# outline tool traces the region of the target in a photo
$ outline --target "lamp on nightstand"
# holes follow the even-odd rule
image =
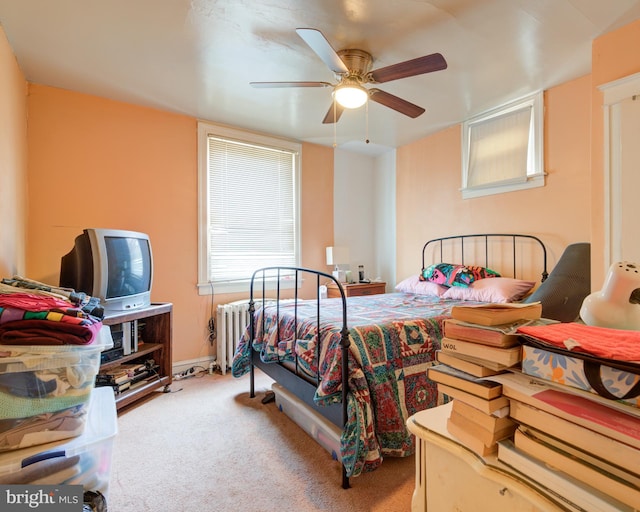
[[[335,279],[342,283],[346,282],[346,271],[349,265],[349,249],[346,247],[331,246],[326,248],[326,264],[335,267],[332,273]]]

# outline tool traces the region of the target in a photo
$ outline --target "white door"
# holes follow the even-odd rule
[[[620,117],[620,132],[621,136],[620,153],[621,172],[620,181],[620,218],[619,239],[620,261],[640,262],[640,231],[639,227],[640,221],[640,97],[634,96],[621,102]]]
[[[603,91],[605,122],[605,156],[604,204],[605,225],[604,272],[608,271],[610,265],[619,261],[640,262],[640,231],[637,226],[640,217],[640,73],[635,74],[598,87]]]

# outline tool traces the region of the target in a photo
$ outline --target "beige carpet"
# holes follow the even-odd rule
[[[399,459],[387,458],[376,471],[351,479],[351,489],[341,489],[341,466],[321,447],[273,404],[263,405],[260,399],[273,382],[263,374],[258,374],[256,381],[257,397],[251,400],[248,395],[248,375],[238,380],[230,376],[210,375],[173,382],[170,393],[160,394],[119,416],[119,433],[115,439],[108,502],[109,512],[218,511],[356,511],[409,512],[414,483],[414,458]]]

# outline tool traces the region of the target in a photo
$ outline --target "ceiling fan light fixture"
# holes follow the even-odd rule
[[[334,95],[335,99],[342,107],[350,109],[355,109],[360,107],[365,104],[368,98],[368,94],[367,90],[356,82],[350,82],[337,86],[334,91]]]

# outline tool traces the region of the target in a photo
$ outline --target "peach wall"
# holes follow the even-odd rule
[[[320,270],[327,271],[325,247],[333,245],[334,232],[333,227],[334,220],[333,205],[334,172],[334,150],[328,147],[305,143],[302,150],[302,156],[301,227],[303,242],[301,250],[303,266]],[[303,287],[302,293],[306,296],[315,296],[315,283],[307,282]]]
[[[206,326],[212,306],[211,297],[197,294],[197,121],[193,118],[40,85],[29,85],[29,160],[30,197],[27,270],[30,278],[54,284],[58,282],[60,257],[72,248],[74,237],[86,227],[103,227],[135,230],[148,233],[152,240],[155,267],[152,300],[174,303],[174,361],[184,361],[213,355],[216,349],[209,345]],[[315,225],[317,235],[305,237],[302,247],[305,265],[318,266],[324,246],[332,241],[332,149],[304,144],[302,181],[304,208],[302,218],[303,233],[311,233],[311,227]],[[217,294],[213,305],[242,298],[240,294]],[[248,218],[253,213],[248,206]]]
[[[589,241],[590,231],[590,77],[586,76],[554,88],[545,93],[545,168],[548,173],[546,185],[540,188],[463,200],[459,190],[461,183],[461,126],[457,125],[398,149],[397,154],[397,280],[419,272],[422,245],[430,238],[454,234],[490,232],[516,232],[536,235],[544,241],[549,251],[549,266],[553,266],[567,244],[580,241]]]
[[[152,300],[174,303],[174,355],[177,360],[196,355],[193,348],[204,343],[204,330],[197,319],[206,311],[206,302],[196,293],[197,260],[196,121],[191,118],[49,87],[31,84],[29,88],[29,154],[30,206],[29,211],[27,265],[29,277],[52,284],[58,283],[60,257],[72,248],[74,239],[86,226],[141,231],[150,234],[154,253],[155,273],[152,294]]]
[[[605,267],[604,246],[604,139],[603,96],[597,86],[640,72],[640,55],[637,50],[640,46],[640,20],[595,39],[592,46],[592,112],[593,117],[592,140],[592,173],[591,177],[592,189],[591,201],[592,207],[591,223],[592,233],[592,281],[595,289],[600,289],[599,284],[603,283],[606,271]]]
[[[2,224],[0,230],[0,278],[25,273],[25,243],[26,231],[25,227],[27,187],[26,177],[27,173],[27,83],[23,74],[19,67],[3,30],[0,25],[0,217]]]

